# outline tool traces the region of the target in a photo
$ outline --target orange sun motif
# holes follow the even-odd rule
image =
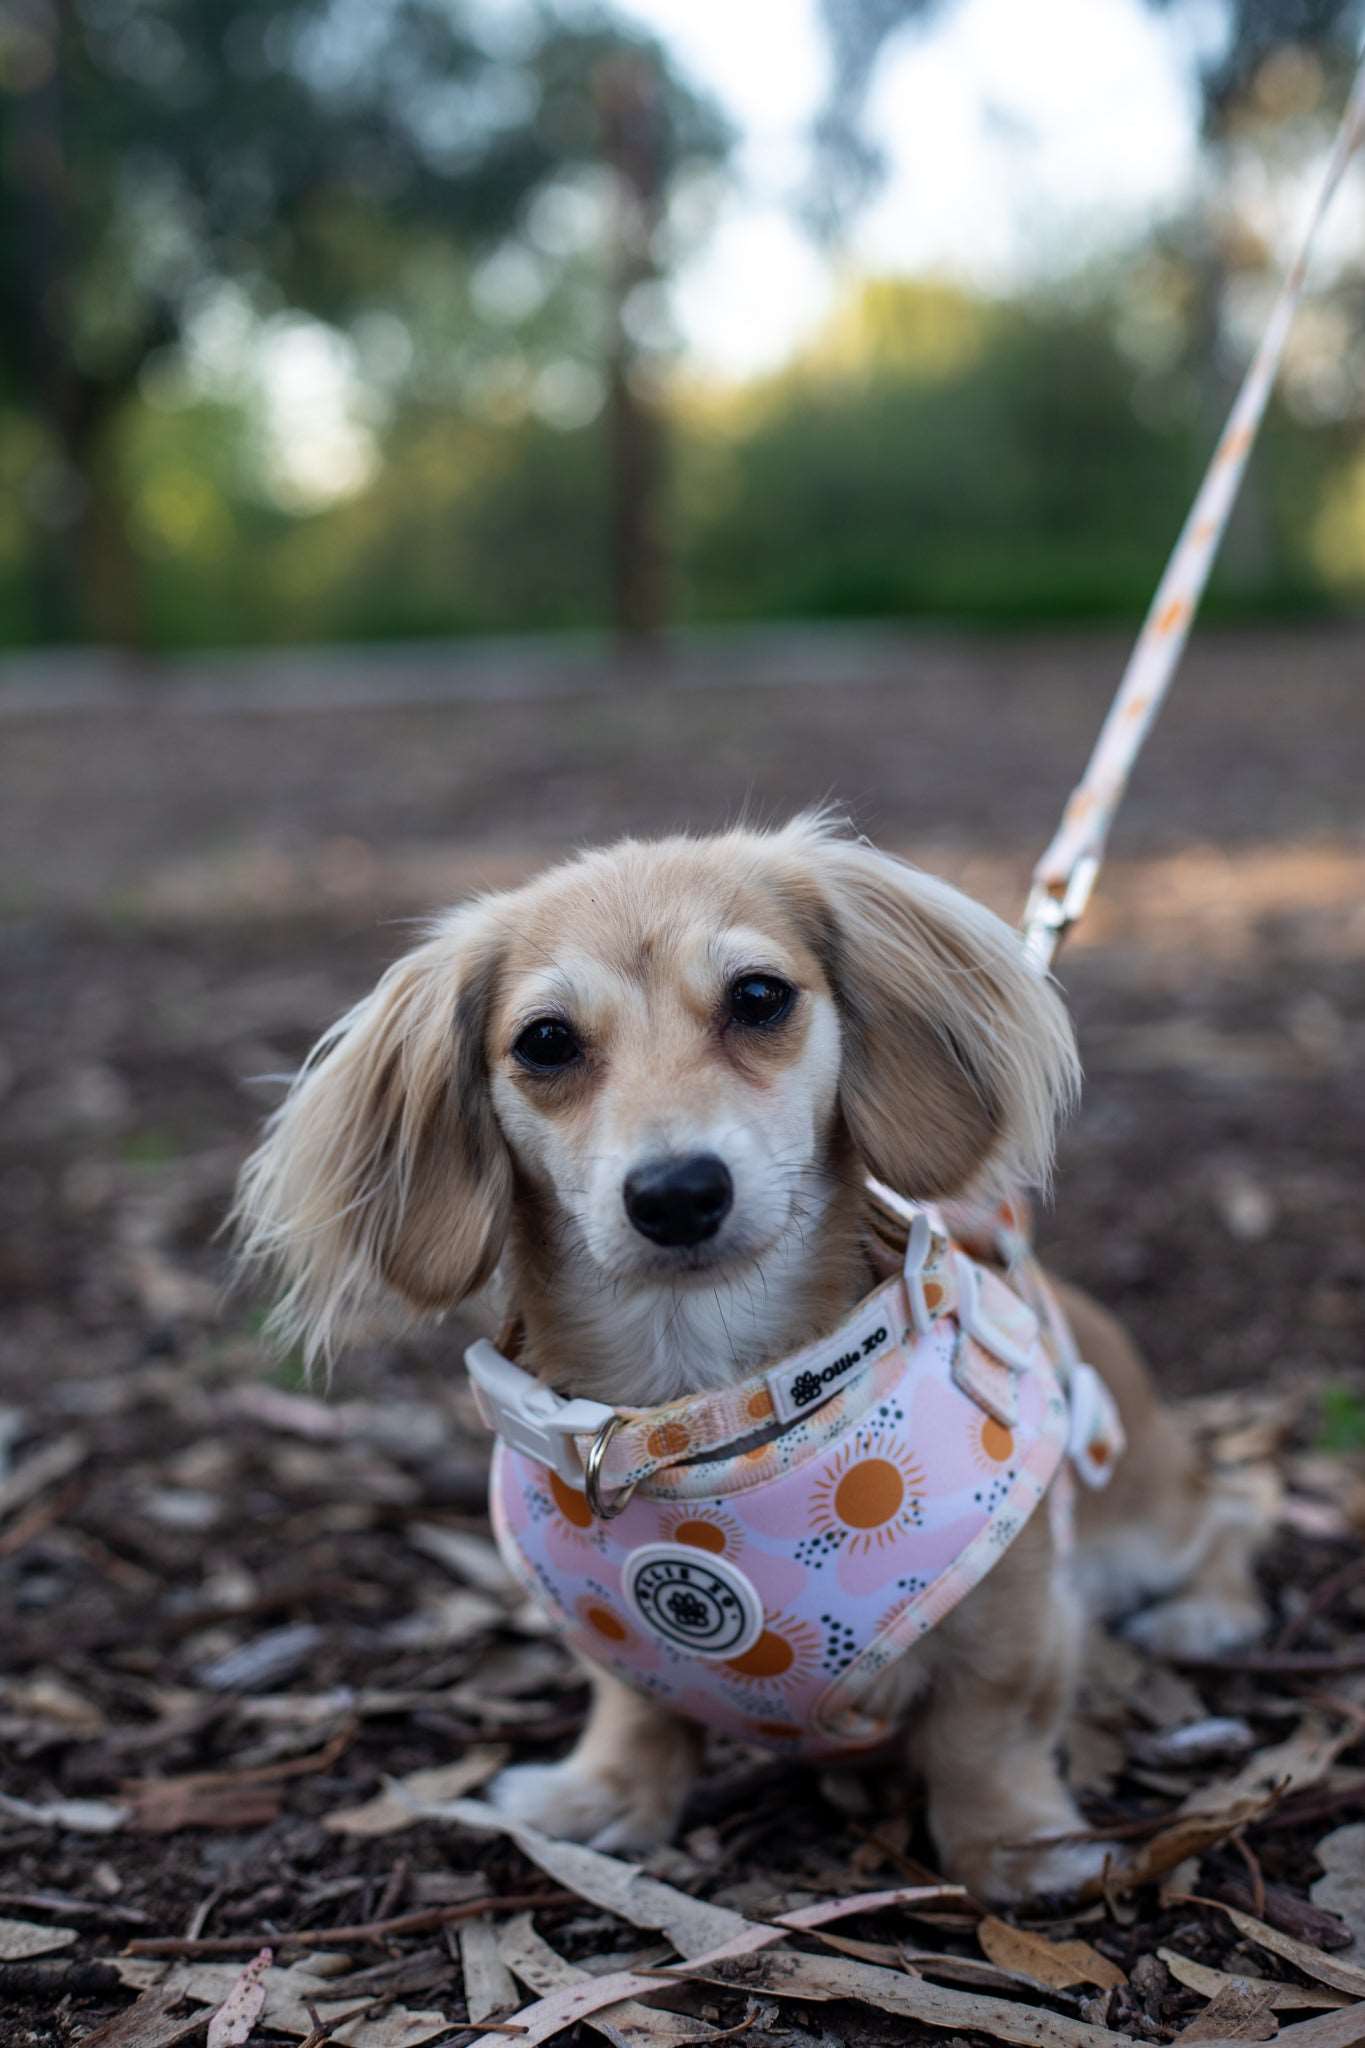
[[[744,1679],[756,1682],[798,1683],[809,1677],[817,1667],[821,1646],[820,1633],[814,1625],[794,1617],[778,1617],[770,1626],[766,1626],[754,1644],[740,1656],[726,1661],[726,1669]]]
[[[846,1444],[830,1460],[812,1487],[811,1529],[817,1537],[843,1532],[846,1548],[854,1554],[885,1545],[914,1521],[926,1476],[911,1453],[891,1435],[878,1433],[862,1448]]]
[[[1015,1452],[1015,1439],[1011,1430],[992,1416],[983,1416],[971,1438],[971,1450],[973,1461],[980,1470],[993,1476],[1009,1463]]]
[[[632,1639],[632,1631],[605,1600],[589,1595],[578,1601],[576,1610],[578,1618],[594,1637],[604,1644],[614,1646],[623,1645]]]
[[[690,1547],[712,1555],[734,1557],[741,1546],[741,1535],[737,1526],[727,1515],[708,1507],[695,1507],[685,1504],[669,1511],[661,1520],[661,1532],[665,1540]]]
[[[594,1518],[584,1493],[570,1486],[552,1470],[548,1475],[548,1488],[560,1516],[573,1530],[583,1532],[592,1526]]]

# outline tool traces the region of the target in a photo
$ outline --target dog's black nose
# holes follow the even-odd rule
[[[668,1247],[692,1246],[714,1236],[733,1202],[733,1182],[725,1163],[714,1154],[663,1157],[636,1168],[627,1177],[622,1191],[630,1223],[652,1242]]]

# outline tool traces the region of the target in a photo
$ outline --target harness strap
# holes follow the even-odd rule
[[[1305,286],[1310,253],[1325,215],[1365,131],[1365,64],[1362,60],[1339,127],[1320,193],[1192,508],[1164,572],[1084,774],[1068,802],[1059,829],[1035,869],[1024,924],[1025,943],[1040,967],[1048,968],[1066,932],[1079,920],[1093,891],[1112,821],[1136,760],[1172,682],[1229,519]]]
[[[1008,1428],[1018,1419],[1018,1375],[1028,1367],[1039,1324],[1032,1310],[994,1274],[978,1266],[948,1238],[935,1215],[895,1199],[908,1227],[901,1271],[863,1300],[834,1333],[741,1383],[644,1411],[614,1408],[588,1399],[565,1400],[521,1369],[495,1346],[481,1339],[465,1353],[477,1404],[485,1423],[508,1443],[552,1468],[565,1483],[580,1489],[588,1479],[598,1503],[623,1494],[666,1467],[715,1455],[761,1433],[793,1426],[860,1379],[913,1332],[922,1337],[942,1318],[952,1316],[959,1330],[951,1373],[975,1404]]]

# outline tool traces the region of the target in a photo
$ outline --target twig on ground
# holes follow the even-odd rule
[[[383,1941],[397,1935],[429,1931],[485,1914],[581,1904],[578,1894],[559,1888],[535,1892],[489,1895],[451,1905],[424,1909],[382,1920],[330,1928],[314,1928],[289,1932],[275,1930],[193,1940],[175,1937],[138,1938],[128,1943],[124,1952],[131,1956],[180,1958],[230,1955],[267,1944],[277,1949],[340,1947],[357,1943]]]

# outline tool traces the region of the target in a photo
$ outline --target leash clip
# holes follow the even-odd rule
[[[1063,882],[1058,884],[1040,880],[1035,882],[1028,897],[1023,924],[1023,932],[1026,949],[1037,965],[1047,970],[1068,931],[1079,921],[1087,906],[1099,872],[1099,857],[1087,852],[1076,859]]]

